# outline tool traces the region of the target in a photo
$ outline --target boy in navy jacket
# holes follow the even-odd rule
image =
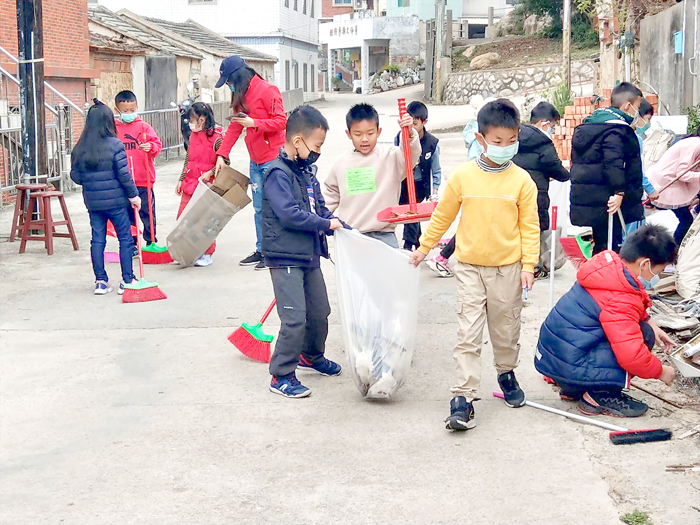
[[[263,187],[262,218],[262,251],[265,263],[270,270],[281,326],[269,369],[272,376],[270,391],[287,397],[296,398],[309,396],[312,392],[298,381],[295,374],[297,367],[315,371],[327,376],[335,376],[341,374],[341,366],[324,357],[330,310],[325,283],[320,268],[320,257],[329,257],[326,234],[344,226],[326,207],[313,163],[317,160],[328,129],[328,123],[319,111],[309,106],[301,106],[292,112],[287,123],[285,144],[265,175]]]

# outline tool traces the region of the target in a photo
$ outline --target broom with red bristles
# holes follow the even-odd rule
[[[276,299],[274,299],[261,319],[260,322],[255,325],[244,323],[227,338],[241,353],[254,360],[265,363],[269,363],[271,358],[271,344],[274,338],[273,336],[265,334],[262,330],[262,326],[269,316],[276,305]]]
[[[141,248],[141,233],[138,227],[138,208],[133,205],[137,226],[137,240],[140,277],[138,282],[125,284],[122,299],[123,303],[136,303],[153,301],[167,299],[167,295],[158,288],[158,283],[146,281],[144,275],[144,269],[143,258]]]

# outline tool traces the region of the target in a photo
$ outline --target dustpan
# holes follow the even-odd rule
[[[437,205],[437,202],[427,202],[417,203],[410,144],[410,129],[402,126],[401,130],[402,136],[401,141],[403,145],[409,203],[404,205],[400,205],[387,208],[379,212],[376,217],[378,221],[382,222],[407,224],[428,221]],[[406,113],[406,104],[404,98],[398,98],[399,114],[402,118]]]
[[[111,221],[107,221],[107,235],[112,237],[117,238],[117,234],[115,229]],[[137,233],[136,227],[132,225],[131,228],[131,233],[132,237],[136,237]]]

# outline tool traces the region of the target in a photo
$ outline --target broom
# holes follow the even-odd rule
[[[268,318],[276,304],[276,299],[274,299],[261,319],[260,322],[254,325],[244,323],[227,338],[241,353],[254,360],[265,363],[269,363],[271,358],[271,344],[274,339],[273,336],[265,334],[262,329],[262,325]]]
[[[614,445],[632,444],[648,442],[665,441],[670,440],[672,436],[671,430],[667,429],[655,429],[633,430],[603,422],[592,418],[574,414],[537,403],[526,401],[525,404],[531,407],[566,417],[580,422],[587,423],[610,430],[609,438]],[[493,396],[501,399],[505,398],[502,392],[493,392]]]
[[[158,246],[154,241],[142,248],[142,251],[144,264],[168,264],[174,262],[166,247],[162,246]],[[147,160],[143,163],[147,173],[147,195],[149,219],[150,226],[151,238],[155,239],[155,232],[153,214],[151,170],[150,164]],[[128,134],[125,137],[138,143],[141,144],[139,140]],[[133,158],[130,158],[131,168],[133,175]],[[144,140],[146,135],[144,130]]]
[[[139,262],[140,280],[136,283],[131,283],[125,284],[125,289],[122,298],[123,303],[134,303],[154,301],[168,298],[158,287],[158,283],[146,281],[144,277],[143,258],[141,248],[141,232],[137,230],[137,241],[139,257]],[[138,209],[135,205],[133,208],[138,226]]]

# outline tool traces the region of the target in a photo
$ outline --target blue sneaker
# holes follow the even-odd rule
[[[105,295],[109,293],[113,290],[109,283],[105,281],[96,281],[95,286],[94,295]]]
[[[341,374],[343,368],[338,364],[325,358],[317,364],[311,364],[302,354],[297,367],[304,370],[313,370],[325,376],[337,376]]]
[[[301,384],[294,375],[288,379],[277,378],[273,376],[269,388],[271,392],[290,398],[301,398],[309,396],[311,394],[311,390]]]

